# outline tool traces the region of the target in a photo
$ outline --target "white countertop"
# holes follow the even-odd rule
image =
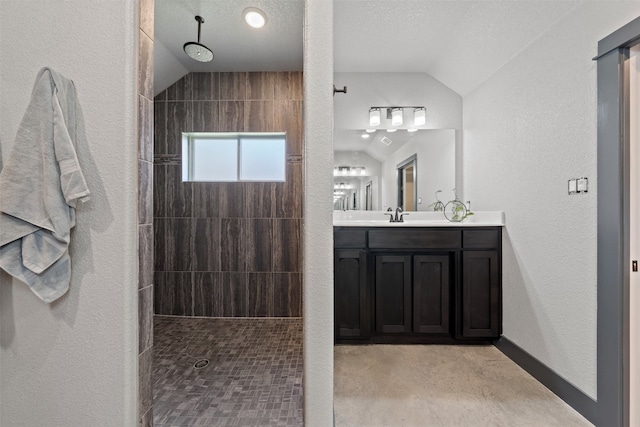
[[[472,227],[495,226],[505,226],[504,212],[500,211],[479,211],[468,217],[463,222],[450,222],[444,216],[443,212],[409,212],[404,214],[404,222],[394,223],[389,222],[389,216],[383,211],[350,211],[334,211],[333,218],[333,226],[362,227]]]

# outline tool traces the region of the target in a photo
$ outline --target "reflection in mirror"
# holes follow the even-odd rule
[[[363,130],[334,129],[334,209],[343,210],[384,210],[400,206],[406,211],[420,211],[433,210],[429,206],[436,201],[435,194],[440,189],[446,194],[455,187],[455,129],[426,129],[413,132],[402,130],[392,133],[377,131],[368,133]],[[361,136],[369,135],[368,139]]]
[[[416,211],[417,191],[416,179],[417,171],[417,156],[414,154],[409,158],[397,165],[398,187],[397,193],[398,195],[398,207],[401,207],[405,211]]]

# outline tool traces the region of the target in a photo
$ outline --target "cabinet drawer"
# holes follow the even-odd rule
[[[366,248],[366,229],[358,229],[350,230],[342,230],[334,231],[334,248]]]
[[[461,247],[461,234],[460,230],[422,229],[409,228],[405,229],[379,230],[369,230],[369,247],[373,249],[448,249]]]
[[[500,230],[498,229],[492,229],[490,230],[463,230],[462,235],[463,246],[465,249],[472,248],[499,248],[501,243]]]

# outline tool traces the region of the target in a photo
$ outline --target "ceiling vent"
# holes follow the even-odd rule
[[[385,136],[384,135],[381,139],[381,142],[387,146],[389,146],[394,142],[391,139]]]

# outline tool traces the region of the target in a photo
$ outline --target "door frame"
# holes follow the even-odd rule
[[[629,426],[629,286],[630,282],[629,189],[630,184],[629,163],[629,77],[627,60],[629,56],[629,47],[640,42],[640,17],[636,19],[599,41],[597,61],[598,122],[597,139],[598,178],[597,225],[597,300],[598,304],[597,325],[597,425]]]
[[[413,154],[413,155],[401,162],[397,164],[396,168],[397,174],[397,199],[398,203],[397,206],[404,208],[405,198],[402,192],[406,191],[405,184],[403,181],[405,176],[404,169],[409,166],[413,166],[413,177],[414,181],[413,190],[413,197],[416,212],[417,210],[417,154]]]

